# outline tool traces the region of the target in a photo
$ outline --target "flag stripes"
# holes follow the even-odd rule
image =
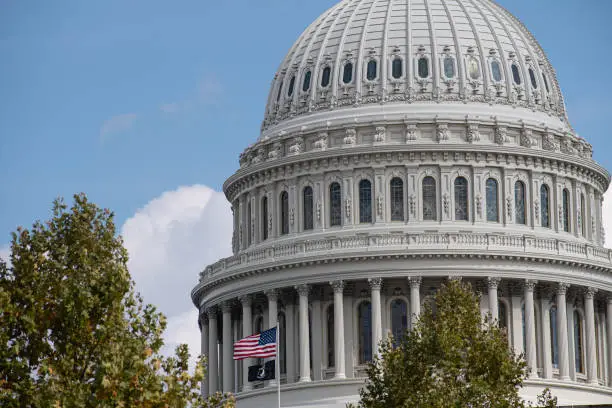
[[[241,360],[247,358],[262,358],[275,357],[277,352],[276,335],[276,327],[260,333],[249,336],[239,341],[234,344],[234,353],[233,360]]]

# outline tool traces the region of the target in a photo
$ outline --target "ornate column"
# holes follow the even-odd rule
[[[345,368],[344,319],[344,310],[343,293],[345,285],[343,281],[335,281],[330,283],[333,288],[334,294],[334,322],[335,372],[334,379],[346,379]]]
[[[201,342],[201,354],[208,357],[209,351],[209,324],[205,311],[200,317]],[[209,393],[208,388],[209,386],[208,381],[202,381],[202,387],[201,392],[204,397],[208,396]],[[208,364],[205,365],[208,366]]]
[[[561,380],[570,381],[569,370],[569,356],[568,337],[566,293],[570,285],[561,281],[558,286],[556,295],[557,313],[556,320],[558,333],[559,353],[559,374]]]
[[[539,301],[540,303],[540,311],[541,321],[540,332],[535,336],[540,337],[541,343],[541,349],[542,377],[548,379],[553,378],[552,354],[552,342],[550,321],[551,295],[548,288],[541,288]]]
[[[310,349],[309,332],[308,303],[309,285],[300,285],[296,287],[299,297],[299,318],[300,364],[300,377],[299,382],[311,382],[310,371]]]
[[[232,329],[232,318],[231,320],[232,305],[230,301],[227,301],[222,304],[222,315],[223,355],[223,392],[233,392],[233,377],[234,379],[233,370],[233,352]]]
[[[410,303],[411,325],[411,329],[414,328],[420,314],[420,288],[422,281],[422,277],[418,276],[408,278],[410,286]]]
[[[587,369],[587,381],[591,384],[597,384],[598,382],[597,374],[596,347],[595,324],[594,297],[597,289],[590,287],[588,287],[585,296],[586,343]]]
[[[265,295],[267,296],[268,300],[268,328],[271,328],[277,326],[278,314],[278,300],[279,292],[276,288],[271,290],[265,291]],[[276,379],[268,381],[266,385],[272,386],[276,386],[276,382],[280,377],[280,372],[275,374]],[[277,331],[281,328],[277,327]]]
[[[608,385],[612,388],[612,295],[609,295],[607,299],[607,341],[608,375]]]
[[[498,301],[498,287],[501,279],[497,277],[489,277],[487,280],[488,288],[489,308],[492,318],[494,322],[498,322],[499,318]]]
[[[382,313],[381,296],[382,278],[374,278],[372,279],[368,279],[370,285],[371,291],[372,319],[372,337],[373,353],[372,357],[375,358],[378,354],[379,344],[382,339]]]
[[[534,298],[534,289],[537,283],[537,280],[526,280],[524,285],[525,317],[526,343],[526,355],[527,365],[530,370],[529,376],[532,378],[538,377],[537,368],[536,342],[535,323]]]
[[[252,314],[252,298],[250,295],[246,295],[239,298],[242,305],[243,338],[252,335]],[[252,390],[252,387],[248,380],[248,367],[253,364],[252,359],[245,359],[242,361],[243,367],[243,384],[242,391],[248,391]]]
[[[209,388],[209,393],[214,395],[218,390],[218,344],[217,322],[217,314],[218,310],[217,306],[212,306],[207,309],[207,313],[209,322],[209,339],[208,343],[209,347],[208,356],[208,366],[209,370],[208,374]]]

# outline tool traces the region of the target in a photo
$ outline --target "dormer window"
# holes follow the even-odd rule
[[[444,74],[447,79],[451,79],[455,77],[455,62],[453,57],[448,56],[444,58],[443,62]]]
[[[501,65],[500,64],[497,60],[493,60],[491,63],[491,70],[494,81],[498,82],[502,81]]]
[[[310,70],[308,71],[307,71],[304,77],[303,85],[302,90],[303,92],[307,92],[310,88],[311,78],[312,75]]]
[[[521,77],[520,75],[518,66],[516,64],[512,64],[511,68],[514,82],[517,85],[521,85],[522,81],[521,82]]]
[[[330,82],[331,74],[331,68],[328,66],[326,66],[323,70],[322,74],[321,85],[324,88],[328,86],[329,86]]]
[[[427,58],[426,57],[422,57],[418,59],[418,75],[419,77],[424,79],[429,77],[429,62]]]
[[[295,76],[293,76],[290,81],[288,93],[288,97],[291,97],[293,95],[295,83]]]
[[[349,84],[352,82],[353,70],[353,65],[351,62],[347,62],[344,66],[343,75],[343,83],[345,84]]]
[[[376,79],[377,77],[377,61],[375,60],[370,60],[367,65],[367,72],[366,76],[367,80],[372,81]]]
[[[537,90],[538,86],[536,79],[535,74],[532,68],[529,68],[529,74],[531,82],[532,87]]]
[[[469,75],[472,80],[477,80],[480,76],[480,70],[478,62],[475,58],[472,57],[468,59],[468,71]]]
[[[393,60],[392,65],[392,77],[395,79],[399,79],[402,77],[403,73],[402,59],[398,57]]]

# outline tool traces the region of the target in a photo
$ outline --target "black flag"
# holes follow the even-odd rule
[[[250,366],[248,369],[248,381],[250,382],[270,380],[275,379],[275,360],[265,362],[263,366],[262,365]]]

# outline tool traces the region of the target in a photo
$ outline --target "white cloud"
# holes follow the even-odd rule
[[[606,240],[606,247],[612,249],[612,186],[604,195],[604,199],[602,211],[603,224],[605,232]]]
[[[100,130],[100,141],[104,142],[113,134],[123,132],[127,130],[131,129],[138,116],[137,114],[133,113],[128,113],[114,116],[106,120],[103,124]]]
[[[145,302],[155,304],[168,318],[168,327],[166,333],[166,350],[172,350],[179,343],[189,343],[192,356],[200,354],[197,312],[190,299],[190,292],[197,281],[199,272],[207,265],[231,254],[232,217],[230,207],[223,194],[204,186],[196,185],[165,193],[150,202],[132,217],[126,221],[122,228],[122,233],[130,258],[128,266],[136,284],[136,288],[143,296]]]

